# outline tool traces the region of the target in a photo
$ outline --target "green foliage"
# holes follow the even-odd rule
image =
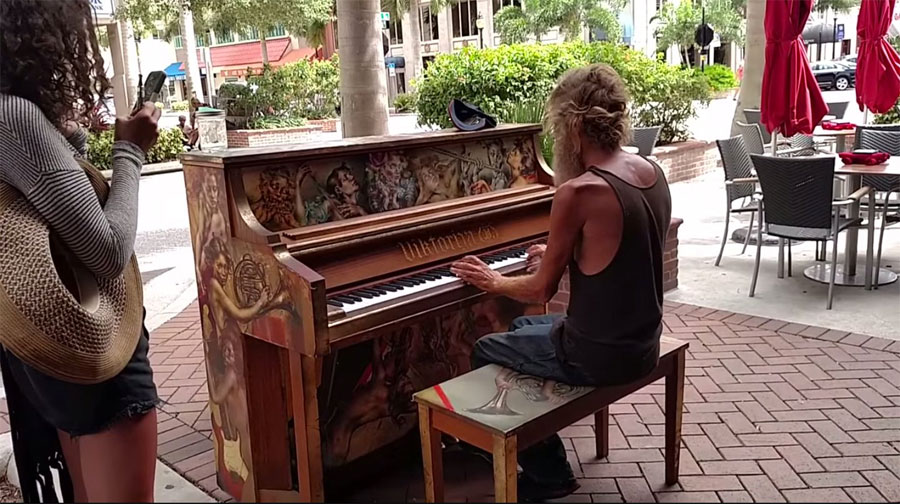
[[[709,87],[705,78],[698,78],[691,72],[649,58],[637,51],[608,43],[566,43],[550,45],[513,45],[481,50],[467,48],[457,53],[440,55],[425,71],[418,84],[419,123],[447,127],[451,125],[445,108],[451,99],[459,98],[479,106],[487,112],[502,119],[510,117],[521,103],[543,103],[561,75],[568,69],[602,61],[612,66],[624,80],[630,92],[632,120],[635,126],[661,125],[660,144],[686,139],[687,134],[686,121],[694,115],[694,102],[709,100]]]
[[[656,32],[660,49],[664,49],[677,44],[684,50],[694,45],[695,30],[702,22],[702,11],[699,0],[680,0],[678,4],[671,2],[664,3],[659,15],[660,25]],[[706,9],[706,21],[720,37],[723,42],[733,41],[739,44],[744,44],[745,23],[743,15],[740,9],[736,9],[732,0],[704,0],[703,5]]]
[[[209,9],[213,26],[218,29],[225,28],[237,31],[257,29],[262,36],[281,24],[290,33],[305,36],[333,18],[333,0],[216,0],[209,3]]]
[[[717,92],[730,90],[736,88],[739,84],[734,74],[730,68],[723,65],[716,64],[705,67],[703,73],[699,69],[695,69],[696,75],[705,77],[709,86],[712,91]]]
[[[837,12],[847,12],[860,4],[860,0],[817,0],[813,5],[813,9],[818,13],[827,13],[829,10]]]
[[[297,120],[336,117],[336,109],[339,103],[339,70],[337,58],[325,61],[300,61],[275,68],[266,65],[262,73],[248,77],[248,85],[236,84],[223,84],[219,89],[219,98],[225,108],[228,116],[248,117],[250,128],[256,125],[279,124],[278,119],[287,124],[295,125]]]
[[[175,160],[183,150],[183,133],[177,128],[160,130],[157,142],[146,155],[146,163],[149,164]],[[90,133],[88,137],[87,158],[93,165],[102,170],[111,169],[112,155],[112,149],[114,142],[114,130],[111,128],[99,133]]]
[[[402,113],[415,112],[417,105],[417,95],[414,93],[403,93],[396,95],[393,105],[397,113]]]
[[[248,124],[249,129],[267,129],[288,128],[304,126],[308,123],[305,118],[287,117],[280,117],[266,116],[251,119]]]
[[[538,40],[551,29],[558,27],[562,30],[567,40],[575,40],[581,37],[583,25],[602,29],[607,33],[609,41],[619,41],[622,31],[618,21],[618,13],[623,9],[626,2],[622,0],[522,0],[522,7],[508,6],[495,13],[494,25],[504,44],[523,43],[530,34]]]
[[[876,124],[900,124],[900,101],[897,102],[893,108],[889,111],[883,114],[878,114],[874,116],[873,123]]]
[[[180,112],[189,110],[189,102],[186,100],[179,101],[173,101],[171,104],[171,110]]]

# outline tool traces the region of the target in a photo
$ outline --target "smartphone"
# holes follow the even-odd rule
[[[143,105],[143,103],[148,101],[155,102],[158,100],[159,94],[166,80],[166,74],[162,71],[153,71],[147,76],[146,80],[141,83],[142,76],[139,76],[139,97],[135,104],[132,114],[136,113]]]

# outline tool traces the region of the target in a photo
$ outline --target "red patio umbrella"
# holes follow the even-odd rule
[[[812,9],[813,0],[767,0],[765,17],[766,53],[761,99],[761,121],[769,131],[777,131],[787,137],[799,133],[810,134],[828,110],[815,78],[810,68],[803,43],[800,37]]]
[[[861,110],[865,107],[876,113],[885,113],[893,107],[900,95],[900,57],[885,38],[893,18],[894,0],[862,0],[857,25],[858,41],[858,57],[856,75],[856,97]]]

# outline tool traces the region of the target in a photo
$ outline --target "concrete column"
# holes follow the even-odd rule
[[[482,33],[484,47],[494,47],[493,10],[492,0],[478,0],[477,6],[478,12],[483,18],[485,26]]]
[[[110,46],[111,62],[113,70],[113,76],[111,80],[115,108],[117,115],[126,115],[130,109],[129,104],[130,102],[127,95],[127,86],[125,76],[125,68],[123,52],[121,42],[120,27],[118,23],[113,23],[106,26]]]
[[[452,52],[452,37],[453,39],[452,27],[451,8],[448,6],[437,13],[439,32],[439,52],[444,53],[448,53]]]

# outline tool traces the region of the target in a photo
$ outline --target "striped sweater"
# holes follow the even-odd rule
[[[75,156],[84,154],[86,135],[80,129],[67,140],[33,103],[20,97],[0,94],[0,180],[18,189],[47,221],[51,229],[83,264],[98,277],[111,278],[120,275],[129,262],[133,252],[137,223],[139,178],[144,156],[142,150],[132,142],[118,141],[113,145],[112,160],[113,173],[110,192],[105,206],[101,206],[85,173],[75,160]]]

